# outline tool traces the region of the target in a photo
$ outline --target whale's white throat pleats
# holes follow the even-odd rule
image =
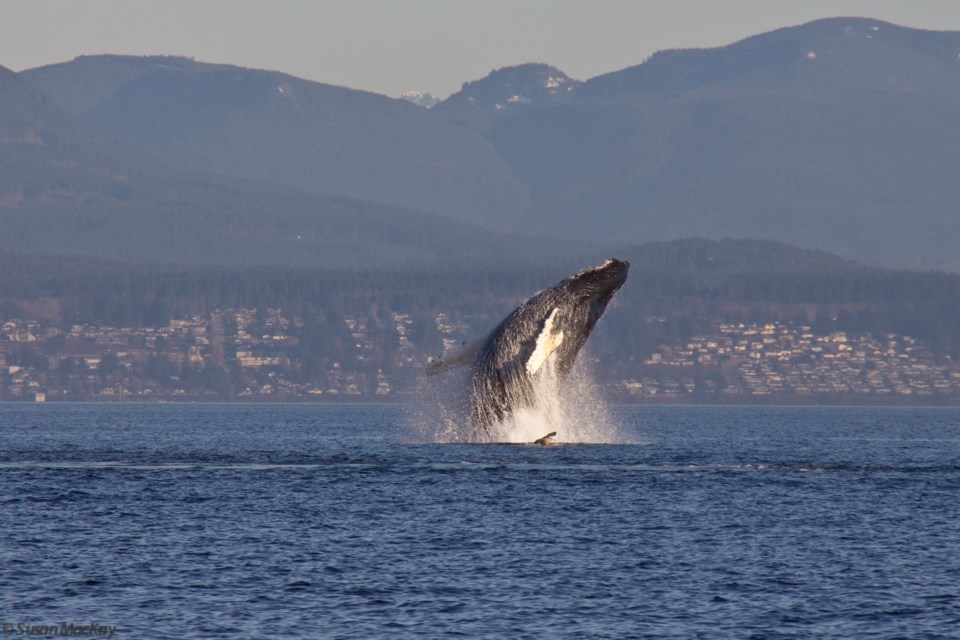
[[[554,322],[560,308],[554,308],[545,321],[540,333],[537,338],[535,348],[526,364],[526,369],[529,375],[533,375],[538,371],[553,352],[562,344],[564,335],[561,329],[554,330]]]

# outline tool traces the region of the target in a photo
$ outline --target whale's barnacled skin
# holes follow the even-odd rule
[[[580,351],[610,300],[626,279],[629,266],[627,262],[612,259],[597,267],[580,272],[529,298],[501,322],[482,342],[466,345],[464,355],[455,354],[445,361],[437,361],[428,365],[428,373],[435,373],[451,367],[472,363],[473,367],[469,388],[472,424],[479,433],[486,432],[489,425],[497,423],[513,410],[531,404],[534,380],[543,374],[544,366],[549,362],[558,381],[562,381],[571,370]]]

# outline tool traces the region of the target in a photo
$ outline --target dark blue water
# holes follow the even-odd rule
[[[615,411],[626,437],[640,445],[539,446],[414,444],[402,406],[242,405],[0,405],[0,619],[7,637],[18,637],[17,625],[116,624],[116,638],[440,638],[960,638],[960,411],[943,409],[685,408],[622,408]]]

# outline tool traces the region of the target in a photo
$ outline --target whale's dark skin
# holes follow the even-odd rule
[[[562,382],[573,368],[576,358],[611,299],[626,279],[630,263],[612,259],[597,267],[580,272],[529,298],[503,320],[482,342],[467,346],[459,353],[428,365],[428,374],[437,373],[448,368],[470,364],[472,368],[468,390],[472,427],[480,434],[486,433],[489,426],[500,421],[514,409],[531,405],[533,397],[533,385],[538,376],[544,375],[544,367],[548,362],[558,382]]]

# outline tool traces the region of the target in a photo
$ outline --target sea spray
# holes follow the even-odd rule
[[[468,370],[452,370],[447,376],[423,377],[419,380],[415,402],[409,405],[409,422],[412,434],[420,442],[445,443],[468,442],[472,440],[468,417],[469,411],[465,391]]]
[[[578,364],[564,381],[559,380],[555,371],[553,358],[550,358],[533,381],[533,392],[530,405],[518,407],[501,422],[491,427],[491,439],[502,442],[529,443],[551,432],[556,431],[555,443],[612,443],[620,441],[619,430],[613,420],[599,387],[594,381],[586,364]]]
[[[549,433],[556,431],[555,443],[617,443],[624,442],[621,430],[611,414],[600,389],[583,358],[563,381],[559,380],[554,367],[554,359],[550,357],[532,381],[533,391],[528,402],[517,407],[500,422],[489,425],[486,431],[479,432],[470,424],[469,403],[465,390],[467,378],[463,375],[455,375],[442,380],[437,377],[426,379],[420,388],[417,402],[412,406],[411,424],[416,437],[421,441],[443,443],[472,442],[485,443],[531,443]]]

